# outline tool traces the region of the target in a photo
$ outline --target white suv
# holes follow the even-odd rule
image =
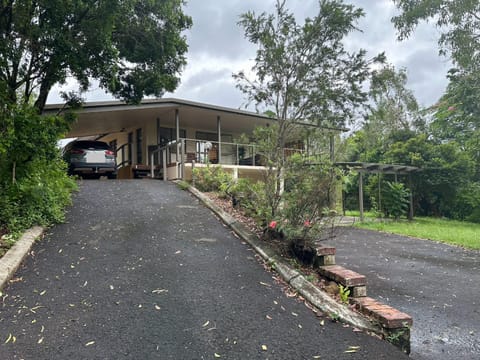
[[[114,152],[107,143],[101,141],[85,140],[79,140],[68,143],[63,150],[63,157],[68,165],[68,171],[70,175],[78,174],[83,177],[89,176],[91,177],[98,178],[102,175],[106,175],[109,179],[114,179],[117,177],[116,156]]]

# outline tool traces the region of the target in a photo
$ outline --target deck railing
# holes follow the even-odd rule
[[[151,176],[153,177],[155,172],[156,164],[162,164],[163,175],[167,173],[167,168],[173,166],[177,166],[177,171],[178,177],[182,178],[185,173],[185,164],[191,163],[202,164],[209,164],[255,166],[263,166],[262,158],[258,151],[258,146],[253,144],[246,144],[227,142],[210,141],[194,139],[182,138],[178,142],[174,140],[163,146],[159,145],[158,148],[150,152],[150,166]],[[294,153],[304,153],[303,149],[285,148],[284,155],[288,156]],[[154,160],[157,156],[157,161]]]

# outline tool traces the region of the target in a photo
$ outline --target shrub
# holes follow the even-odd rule
[[[232,182],[232,176],[226,172],[219,166],[212,166],[208,165],[205,167],[197,167],[193,169],[193,176],[195,180],[195,185],[200,191],[204,192],[221,191],[224,196],[225,194],[225,189],[228,184]]]
[[[386,181],[382,193],[383,198],[382,205],[383,211],[386,217],[392,216],[396,219],[398,219],[407,212],[409,205],[409,191],[405,189],[404,185],[401,183],[393,183]]]
[[[59,150],[56,145],[58,139],[68,128],[68,122],[60,116],[40,116],[32,106],[7,103],[0,110],[0,232],[9,233],[9,238],[14,237],[26,228],[36,224],[45,225],[64,220],[63,208],[71,201],[70,192],[77,187],[74,180],[67,176],[65,164],[61,158]]]

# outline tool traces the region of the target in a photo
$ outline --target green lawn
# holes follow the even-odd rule
[[[373,221],[373,219],[368,218],[362,223],[359,222],[355,225],[362,228],[381,231],[420,238],[433,240],[456,245],[472,249],[480,249],[480,224],[442,219],[430,218],[423,218],[419,217],[410,222],[406,220],[392,221]]]

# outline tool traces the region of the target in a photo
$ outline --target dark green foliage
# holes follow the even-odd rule
[[[181,32],[191,26],[191,19],[182,12],[182,0],[143,1],[137,0],[116,1],[112,0],[91,1],[81,0],[64,1],[60,0],[8,0],[0,2],[0,81],[5,83],[8,97],[12,103],[20,101],[27,102],[34,98],[37,109],[43,109],[50,90],[56,84],[65,82],[69,76],[78,80],[81,90],[87,90],[92,78],[99,80],[101,86],[115,96],[133,102],[139,102],[144,95],[161,96],[165,90],[173,91],[179,82],[178,75],[185,63],[186,42]]]
[[[384,185],[382,193],[382,208],[383,212],[386,217],[392,217],[398,219],[402,216],[406,215],[409,205],[409,192],[407,191],[402,183],[387,182],[386,181]]]
[[[37,110],[29,105],[14,105],[6,103],[0,111],[0,129],[1,133],[0,142],[0,230],[15,234],[34,224],[46,225],[63,220],[64,215],[63,208],[70,203],[70,193],[76,186],[73,180],[66,175],[66,165],[61,159],[59,150],[56,145],[58,139],[68,128],[67,122],[62,117],[45,117],[38,115]]]

